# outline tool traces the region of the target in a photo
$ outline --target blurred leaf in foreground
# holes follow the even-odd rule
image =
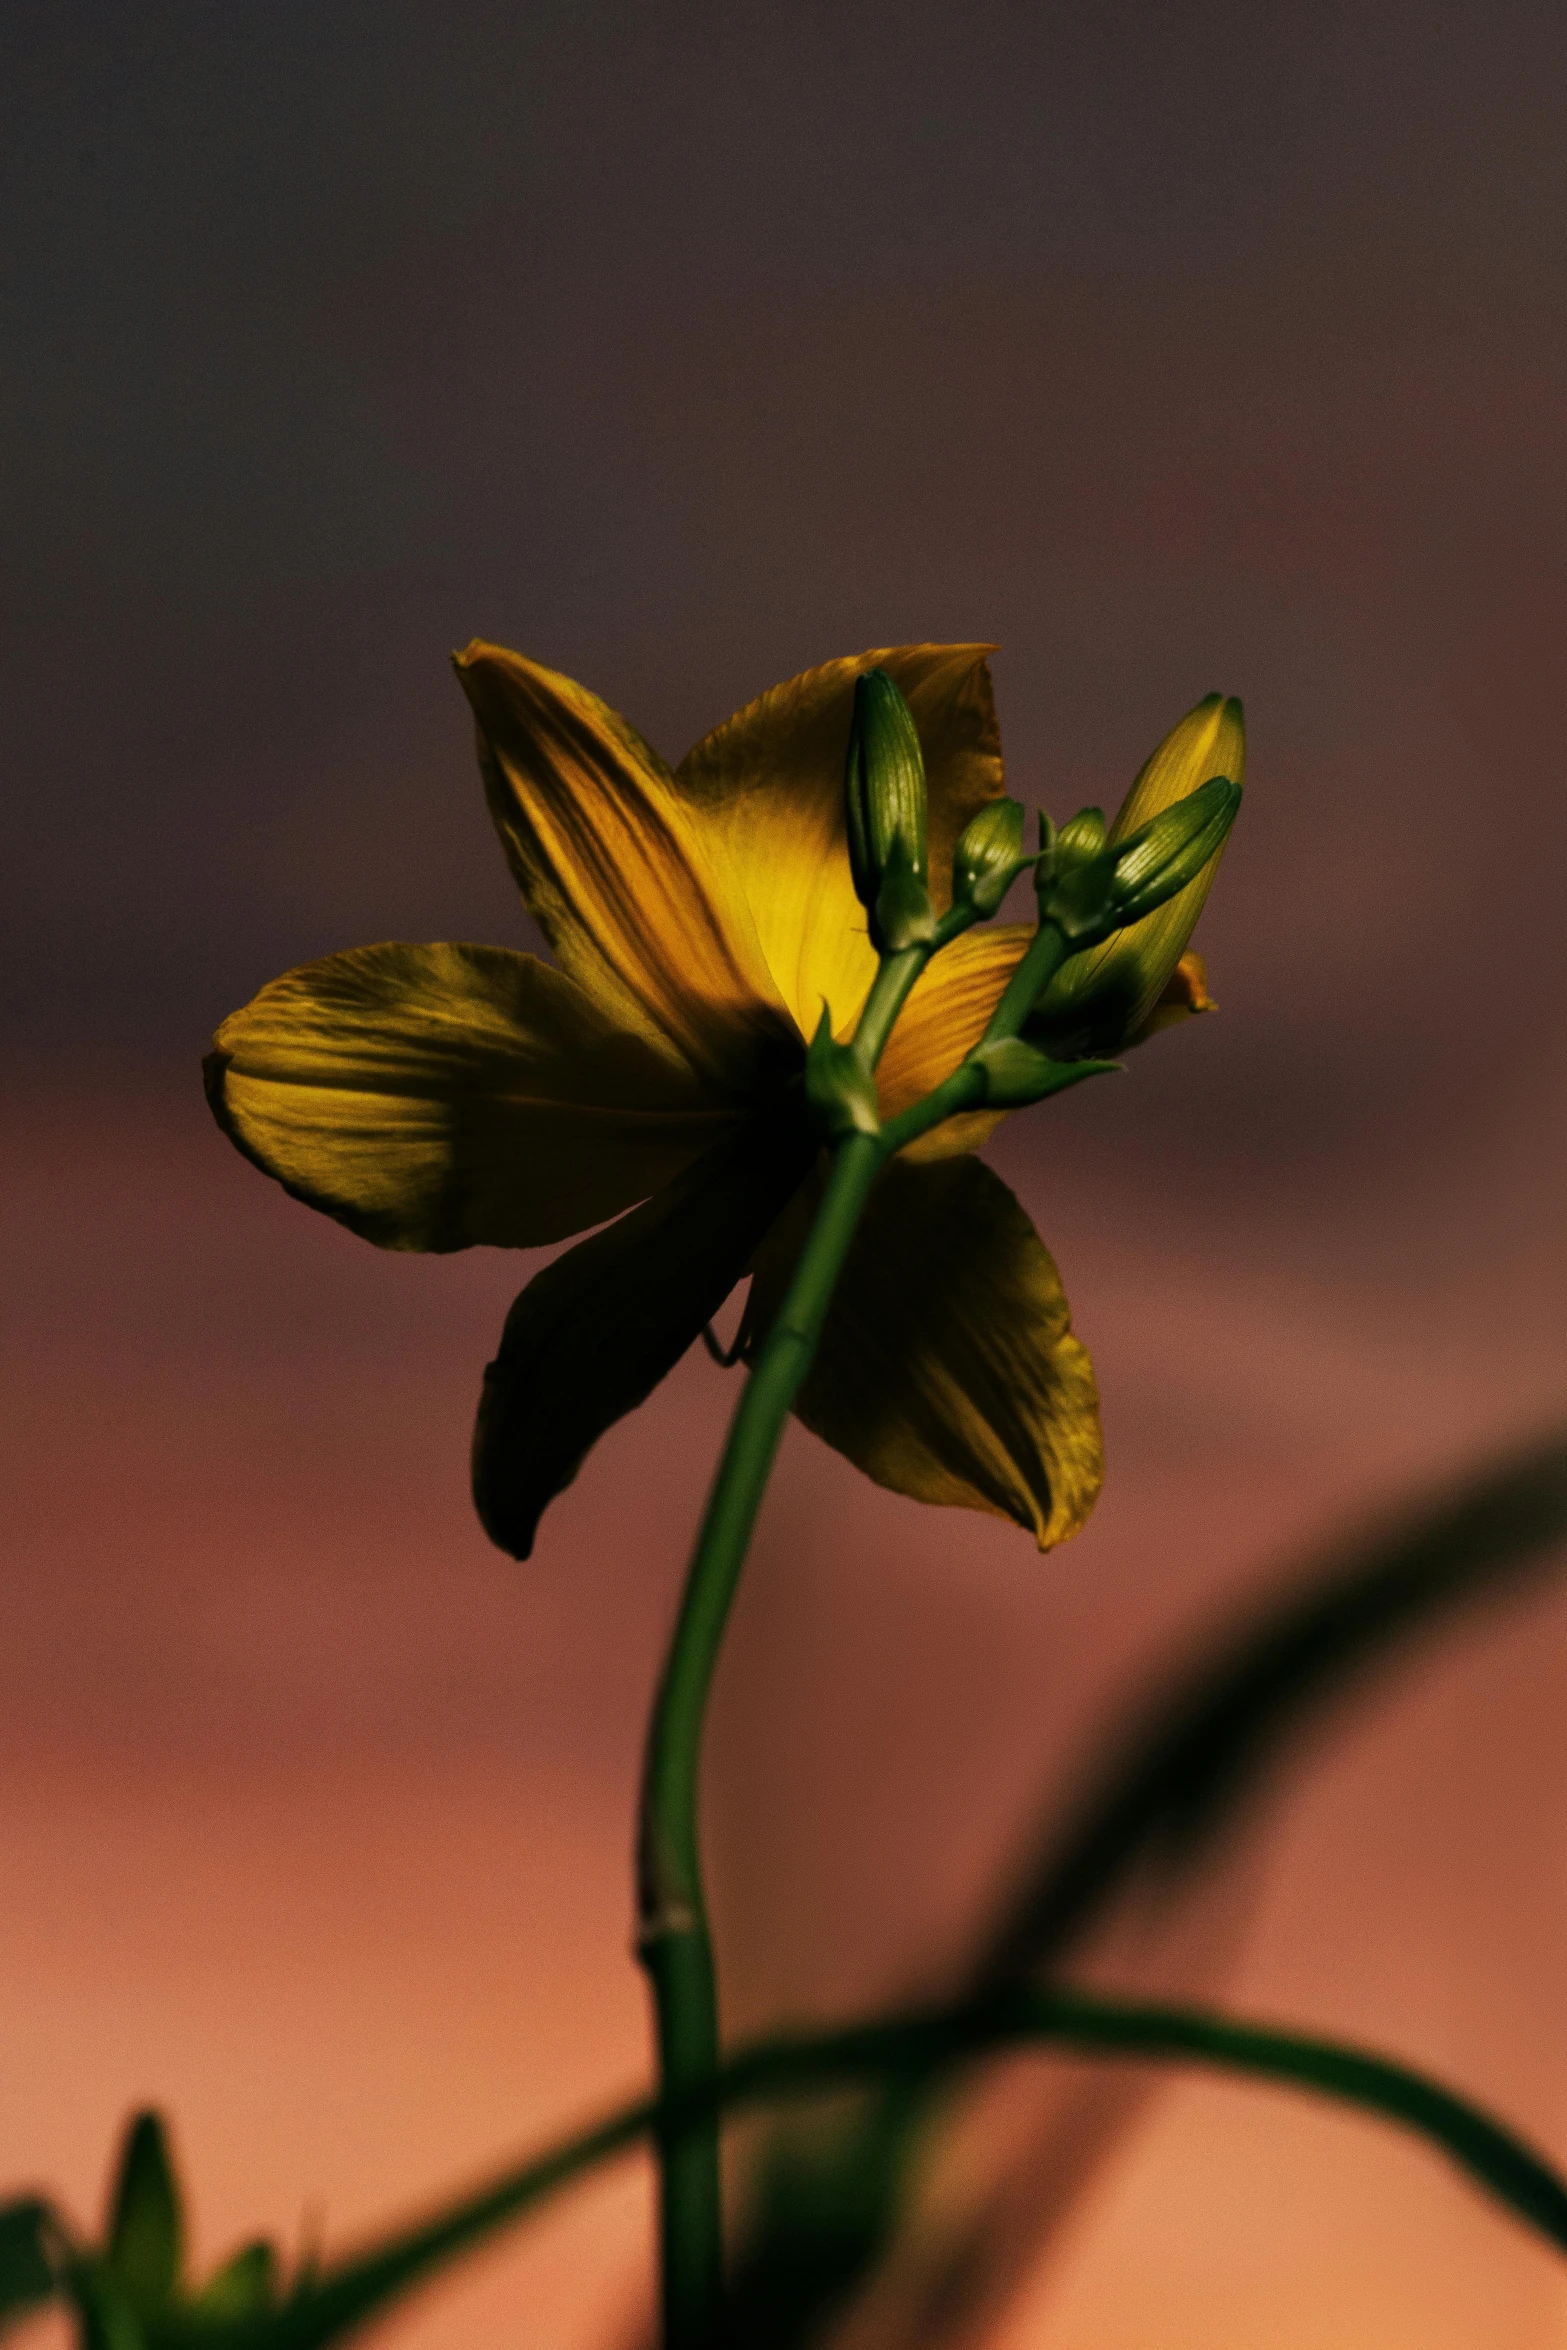
[[[136,2115],[129,2126],[112,2200],[105,2261],[121,2291],[140,2319],[154,2317],[177,2293],[184,2257],[184,2229],[181,2199],[161,2117],[146,2110]]]
[[[1380,1685],[1380,1677],[1460,1611],[1510,1598],[1567,1561],[1567,1433],[1559,1432],[1443,1498],[1424,1497],[1368,1536],[1336,1548],[1243,1622],[1222,1622],[1158,1688],[1120,1706],[1063,1824],[1055,1800],[968,1968],[962,1995],[978,2002],[1060,1971],[1135,1884],[1173,1915],[1331,1708]],[[785,2350],[816,2338],[885,2257],[907,2215],[916,2168],[958,2115],[951,2068],[936,2066],[921,2080],[881,2092],[836,2126],[779,2132],[758,2160],[755,2209],[736,2264],[730,2338],[761,2350]],[[999,2234],[1027,2214],[1034,2242],[1055,2215],[1049,2190],[1030,2196],[1028,2178],[1000,2175],[943,2253],[925,2311],[898,2338],[931,2346],[955,2340],[971,2313],[956,2278],[982,2278],[999,2264]]]
[[[57,2272],[54,2256],[54,2225],[48,2204],[37,2198],[24,2198],[0,2205],[0,2331],[49,2298],[55,2289]]]

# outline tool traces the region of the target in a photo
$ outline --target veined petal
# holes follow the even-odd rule
[[[1115,1048],[1146,1031],[1165,988],[1182,955],[1219,866],[1222,846],[1196,878],[1166,904],[1089,952],[1069,960],[1048,990],[1034,1018],[1052,1048],[1077,1052]],[[1122,839],[1157,814],[1219,774],[1243,784],[1245,761],[1244,719],[1240,701],[1211,694],[1182,719],[1142,768],[1108,833],[1112,842]]]
[[[937,953],[916,984],[892,1032],[878,1067],[878,1090],[883,1118],[890,1118],[923,1099],[952,1072],[983,1033],[1005,987],[1034,934],[1030,927],[1008,926],[970,929]],[[926,1161],[976,1149],[1008,1112],[984,1110],[950,1119],[904,1151],[905,1160]]]
[[[643,1401],[717,1312],[817,1156],[817,1142],[800,1118],[778,1108],[744,1121],[655,1197],[548,1265],[520,1294],[507,1317],[498,1354],[486,1370],[474,1436],[472,1478],[476,1508],[491,1540],[519,1559],[530,1555],[540,1516],[550,1500],[572,1481],[589,1448],[610,1425]]]
[[[873,1193],[829,1313],[817,1356],[794,1408],[803,1422],[877,1482],[914,1498],[1006,1516],[1034,1533],[1042,1550],[1065,1540],[1085,1523],[1103,1479],[1097,1388],[1087,1351],[1071,1332],[1069,1310],[1055,1266],[1013,1194],[980,1160],[966,1156],[930,1166],[889,1165]],[[753,1354],[782,1301],[803,1234],[803,1202],[770,1236],[759,1261],[747,1317]]]
[[[746,1096],[792,1060],[798,1043],[773,984],[745,899],[726,885],[665,765],[623,718],[577,683],[501,648],[474,641],[454,661],[478,722],[480,760],[491,812],[522,894],[565,969],[623,1027],[639,1028],[665,1051],[738,1096]]]
[[[877,964],[850,875],[845,824],[844,769],[856,677],[869,668],[886,668],[909,703],[920,738],[927,776],[929,876],[936,911],[949,904],[952,857],[958,836],[978,807],[1002,795],[1002,764],[985,645],[917,645],[877,650],[833,661],[773,688],[698,743],[677,769],[675,783],[749,904],[774,983],[805,1037],[813,1034],[825,1000],[841,1034],[863,1001]]]
[[[655,1191],[734,1122],[733,1107],[638,1035],[620,1030],[574,981],[532,957],[484,945],[391,943],[337,954],[284,975],[222,1025],[205,1066],[208,1097],[220,1124],[243,1152],[297,1196],[385,1248],[444,1251],[471,1245],[533,1246],[585,1229]]]

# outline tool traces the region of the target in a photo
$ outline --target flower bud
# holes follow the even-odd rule
[[[869,914],[872,943],[883,953],[930,940],[935,930],[927,886],[926,789],[923,759],[912,715],[893,678],[877,668],[857,678],[845,778],[846,820],[851,870],[857,895]]]
[[[994,916],[1012,882],[1030,861],[1023,849],[1024,810],[1021,804],[1005,797],[985,805],[970,821],[959,838],[954,855],[952,901],[954,909],[972,909],[981,919]]]
[[[1044,845],[1044,828],[1048,820],[1041,816],[1042,845],[1046,846],[1050,858],[1048,877],[1052,879],[1084,864],[1104,848],[1107,835],[1103,812],[1095,806],[1080,811],[1056,832],[1052,827],[1049,843]]]
[[[1054,1052],[1116,1051],[1148,1034],[1180,962],[1215,874],[1228,828],[1226,823],[1196,874],[1150,911],[1109,935],[1103,944],[1073,956],[1050,983],[1029,1021],[1029,1032]],[[1110,843],[1128,847],[1160,816],[1217,776],[1241,785],[1246,771],[1242,704],[1213,693],[1185,716],[1142,768],[1110,830]]]
[[[1224,776],[1214,776],[1189,795],[1163,811],[1115,849],[1112,899],[1120,926],[1142,919],[1196,879],[1227,838],[1242,798],[1241,786]]]
[[[1222,845],[1241,801],[1240,787],[1223,777],[1213,777],[1197,790],[1159,813],[1129,838],[1063,863],[1062,844],[1089,843],[1094,830],[1078,817],[1056,837],[1056,877],[1040,886],[1041,918],[1052,922],[1078,952],[1100,943],[1112,933],[1148,916],[1196,878]],[[1101,827],[1098,810],[1088,812]]]

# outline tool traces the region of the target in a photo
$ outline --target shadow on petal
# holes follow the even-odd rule
[[[967,1156],[926,1165],[892,1162],[873,1193],[828,1316],[818,1353],[795,1407],[800,1420],[879,1483],[918,1499],[1010,1517],[1049,1549],[1085,1523],[1103,1478],[1097,1389],[1088,1352],[1071,1331],[1070,1313],[1055,1265],[1010,1189],[977,1158]],[[803,1210],[781,1224],[759,1261],[747,1316],[747,1350],[754,1354],[782,1300],[804,1232]]]
[[[815,1161],[818,1146],[798,1113],[786,1108],[747,1118],[651,1199],[547,1265],[522,1291],[507,1316],[497,1356],[485,1371],[473,1442],[472,1481],[477,1512],[491,1540],[517,1558],[529,1557],[543,1510],[572,1480],[590,1447],[611,1425],[646,1399],[722,1305]]]

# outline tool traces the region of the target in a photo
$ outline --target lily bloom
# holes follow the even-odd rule
[[[387,943],[338,953],[283,975],[223,1024],[205,1065],[208,1100],[229,1138],[292,1194],[387,1249],[536,1248],[603,1226],[545,1267],[515,1301],[481,1397],[474,1451],[474,1497],[492,1539],[526,1557],[541,1513],[603,1430],[647,1395],[751,1271],[748,1331],[766,1326],[802,1244],[819,1147],[803,1116],[799,1077],[825,1002],[837,1036],[850,1034],[878,964],[849,868],[843,776],[856,677],[874,666],[890,673],[914,714],[927,774],[930,891],[939,917],[958,835],[978,809],[1004,794],[986,646],[912,646],[833,661],[771,690],[701,740],[673,771],[619,714],[574,681],[477,640],[455,659],[474,713],[487,802],[516,882],[557,961],[483,945]],[[974,1155],[1000,1113],[951,1118],[888,1165],[870,1198],[796,1413],[874,1480],[909,1496],[1009,1516],[1050,1548],[1084,1523],[1103,1477],[1098,1394],[1053,1261],[1009,1188]],[[1212,866],[1176,899],[1062,970],[1035,1017],[1053,1052],[1121,1046],[1209,1004],[1200,965],[1184,951]],[[978,1039],[1033,930],[1012,926],[970,929],[934,956],[895,1025],[876,1074],[884,1119],[926,1097]],[[1211,697],[1182,721],[1144,769],[1111,831],[1118,838],[1217,773],[1241,780],[1240,706]]]

